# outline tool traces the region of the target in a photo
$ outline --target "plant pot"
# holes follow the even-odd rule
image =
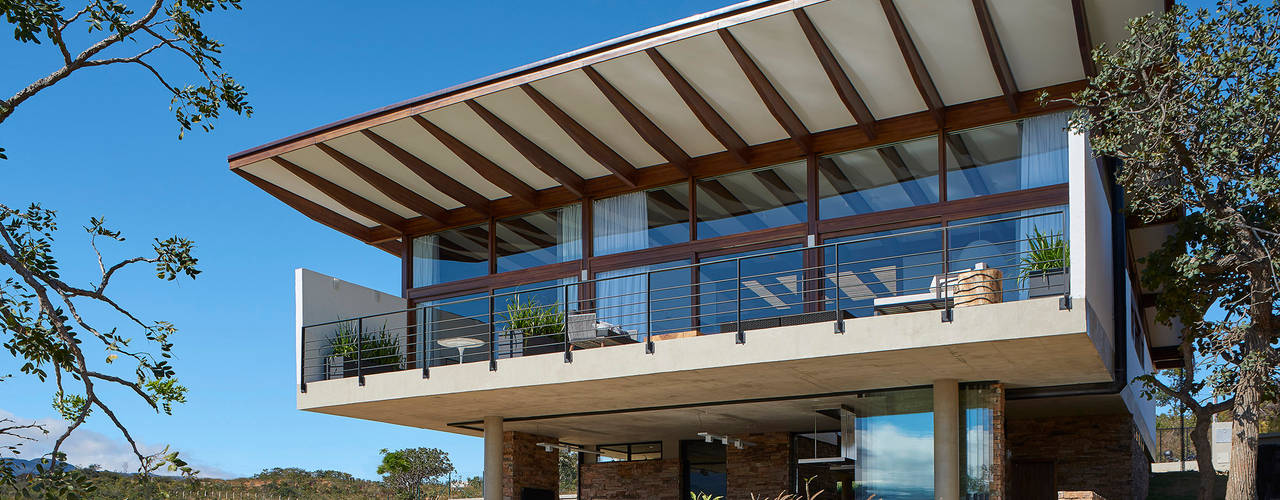
[[[565,351],[564,341],[561,335],[546,335],[534,337],[525,337],[523,340],[523,356],[561,352]]]
[[[359,361],[354,358],[344,358],[344,361],[342,365],[343,369],[343,378],[354,377],[358,376]]]
[[[1032,298],[1056,295],[1063,295],[1066,291],[1066,283],[1067,275],[1063,269],[1052,269],[1048,270],[1037,270],[1028,272],[1026,276],[1026,284],[1028,291],[1028,297]]]
[[[345,377],[345,365],[344,356],[340,355],[329,355],[324,358],[323,376],[323,380],[339,379]]]

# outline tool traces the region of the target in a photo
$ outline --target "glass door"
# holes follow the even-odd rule
[[[681,442],[681,454],[682,480],[684,487],[684,493],[681,498],[695,499],[712,498],[726,495],[727,488],[726,447],[718,442],[707,443],[703,440],[687,440]]]

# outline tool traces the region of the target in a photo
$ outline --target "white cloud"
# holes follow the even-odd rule
[[[136,472],[140,465],[124,437],[106,435],[82,426],[74,431],[62,445],[61,450],[66,454],[68,462],[78,467],[86,467],[95,463],[106,470],[121,472]],[[8,436],[0,436],[0,447],[17,444],[21,446],[19,458],[30,459],[37,458],[51,451],[58,437],[66,430],[68,423],[60,418],[45,418],[33,419],[15,415],[0,408],[0,419],[8,418],[18,425],[34,423],[44,426],[48,435],[31,428],[18,433],[34,440],[26,440]],[[184,454],[183,459],[200,472],[200,477],[213,478],[229,478],[235,476],[226,471],[194,460]],[[165,446],[147,443],[137,439],[136,429],[133,433],[140,449],[145,455],[162,451]],[[162,470],[161,474],[169,473]]]

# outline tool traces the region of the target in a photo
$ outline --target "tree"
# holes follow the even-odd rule
[[[455,471],[449,459],[447,453],[440,449],[419,447],[392,451],[385,449],[380,450],[383,460],[377,469],[377,473],[384,476],[383,479],[386,484],[408,498],[421,498],[423,485]]]
[[[1141,281],[1147,290],[1159,290],[1157,319],[1166,323],[1176,318],[1185,326],[1183,348],[1189,378],[1203,373],[1203,379],[1174,388],[1150,378],[1151,387],[1189,403],[1186,390],[1205,384],[1209,391],[1230,395],[1234,428],[1228,498],[1234,500],[1254,499],[1259,411],[1264,401],[1274,396],[1277,361],[1276,349],[1280,283],[1272,253],[1280,250],[1280,49],[1280,2],[1265,6],[1223,1],[1213,10],[1176,6],[1164,14],[1146,16],[1129,21],[1130,38],[1093,52],[1095,72],[1086,88],[1070,99],[1080,107],[1070,123],[1074,130],[1090,133],[1094,153],[1119,159],[1122,165],[1116,174],[1129,212],[1149,222],[1180,214],[1173,236],[1147,259]]]
[[[559,479],[559,484],[561,492],[576,491],[579,479],[578,452],[565,450],[561,449],[558,458]]]
[[[170,360],[177,328],[165,321],[143,321],[108,293],[109,282],[121,271],[141,265],[152,265],[158,279],[172,281],[183,276],[194,278],[199,272],[191,241],[177,236],[151,242],[151,253],[107,265],[97,247],[98,240],[125,241],[120,232],[108,227],[103,218],[91,218],[85,229],[101,270],[94,283],[74,285],[61,277],[53,246],[57,225],[55,213],[34,203],[25,209],[0,205],[0,339],[24,376],[44,383],[52,373],[54,384],[53,405],[69,423],[48,456],[51,471],[63,471],[56,463],[65,459],[60,450],[66,439],[95,411],[111,421],[131,447],[140,464],[139,477],[145,479],[161,467],[187,474],[195,474],[174,452],[143,454],[126,426],[99,393],[100,384],[124,387],[158,412],[170,413],[173,405],[185,401],[186,389],[179,383]],[[142,13],[135,12],[119,0],[92,0],[71,14],[60,0],[0,0],[0,11],[19,43],[50,44],[61,58],[53,71],[26,84],[0,103],[0,125],[20,109],[24,103],[81,70],[127,65],[145,70],[165,89],[179,126],[179,137],[196,127],[208,131],[223,109],[247,116],[253,114],[242,86],[221,70],[221,44],[203,33],[200,17],[218,9],[239,8],[239,0],[150,0]],[[103,307],[116,313],[124,325],[107,327],[80,312]],[[186,75],[153,62],[159,59],[186,69]],[[20,434],[22,429],[0,428],[0,434]],[[8,67],[6,76],[21,68]],[[87,39],[82,49],[74,42]]]

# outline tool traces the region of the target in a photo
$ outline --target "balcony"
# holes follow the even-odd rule
[[[487,293],[311,324],[301,327],[299,377],[304,393],[308,383],[352,378],[363,386],[367,375],[415,370],[428,379],[452,365],[486,365],[491,372],[515,358],[557,358],[571,364],[576,352],[625,347],[636,356],[651,355],[665,344],[675,345],[686,339],[726,334],[742,345],[756,331],[803,325],[829,325],[827,332],[840,333],[868,317],[929,314],[937,323],[953,321],[956,310],[1056,296],[1061,308],[1070,308],[1071,276],[1068,212],[1062,207],[975,219],[945,226],[929,226],[830,239],[821,245],[762,249],[702,262],[652,266],[598,274],[596,278],[516,286]]]

